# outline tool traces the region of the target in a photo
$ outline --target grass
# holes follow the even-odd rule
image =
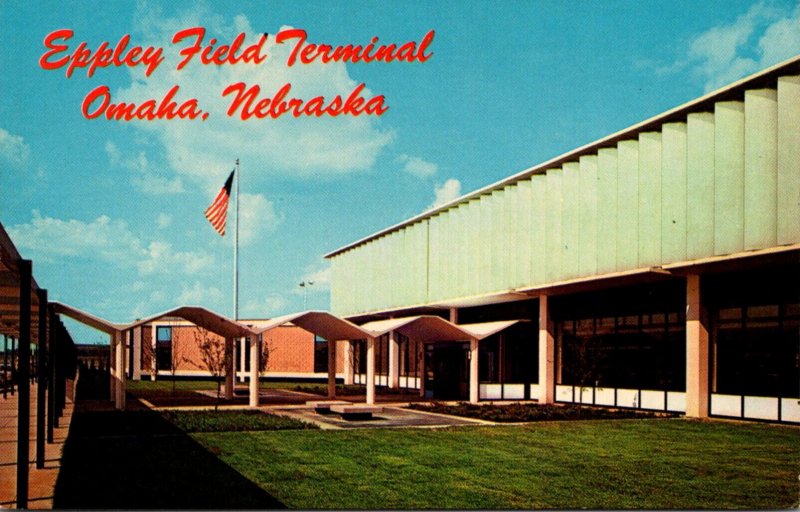
[[[135,380],[130,380],[126,381],[126,390],[130,392],[172,392],[173,388],[173,384],[172,380],[163,379],[154,381],[143,380],[139,381]],[[211,380],[175,380],[175,391],[216,390],[216,383]]]
[[[158,413],[147,409],[134,401],[129,401],[132,410],[118,411],[77,406],[73,415],[69,435],[65,443],[54,493],[54,508],[78,510],[103,509],[111,510],[194,509],[239,509],[260,510],[282,508],[283,504],[226,464]]]
[[[295,429],[312,429],[319,428],[314,425],[287,417],[270,414],[254,410],[224,411],[190,411],[168,410],[160,412],[167,420],[185,432],[214,432],[237,431],[261,431]]]
[[[442,508],[476,509],[543,508],[662,509],[715,508],[780,509],[797,505],[800,462],[800,428],[782,426],[693,421],[682,419],[556,421],[520,426],[454,428],[439,430],[360,430],[192,433],[193,438],[271,495],[291,508],[378,509],[394,508],[413,509]]]
[[[616,410],[607,408],[572,405],[553,405],[523,404],[517,403],[505,405],[479,405],[464,402],[454,405],[449,405],[441,403],[423,404],[410,404],[408,408],[418,410],[480,419],[497,422],[521,422],[571,420],[641,418],[661,416],[676,416],[673,414],[657,413],[628,409],[622,409]]]

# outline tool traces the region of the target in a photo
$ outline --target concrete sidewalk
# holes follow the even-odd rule
[[[28,509],[51,509],[53,505],[54,486],[61,466],[62,453],[72,416],[73,404],[68,398],[63,415],[59,420],[59,428],[54,429],[54,442],[50,444],[45,443],[45,464],[43,469],[36,469],[35,452],[37,416],[36,418],[36,407],[37,385],[32,382],[31,389],[30,453],[29,494]],[[0,398],[0,508],[16,508],[17,432],[18,395],[16,392],[13,396],[9,394],[6,399]]]

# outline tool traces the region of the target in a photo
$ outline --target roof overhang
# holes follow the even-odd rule
[[[182,306],[145,318],[124,326],[125,331],[130,329],[154,322],[165,317],[179,317],[189,321],[196,325],[222,337],[228,338],[247,337],[258,333],[244,324],[243,324],[200,306]]]
[[[439,341],[458,341],[470,339],[473,335],[459,326],[437,316],[429,315],[417,316],[374,321],[363,324],[361,328],[371,332],[374,338],[394,331],[413,339],[432,342]]]
[[[459,327],[470,334],[473,339],[481,340],[501,332],[513,326],[522,322],[527,322],[527,320],[509,320],[505,321],[497,321],[480,323],[466,324],[460,324]]]
[[[68,317],[90,327],[97,329],[110,335],[116,334],[125,328],[125,325],[114,323],[91,314],[69,305],[58,302],[52,302],[51,306],[54,312]]]
[[[683,104],[612,134],[560,155],[508,177],[430,209],[415,216],[362,238],[325,254],[323,258],[330,259],[368,242],[405,227],[430,218],[453,207],[535,175],[544,173],[549,169],[557,168],[567,162],[576,161],[582,156],[593,153],[604,147],[610,147],[622,140],[638,137],[639,133],[655,130],[665,123],[683,121],[689,113],[707,111],[713,111],[714,102],[741,98],[746,88],[771,87],[779,75],[794,74],[800,72],[800,56],[796,56]]]
[[[0,222],[0,333],[8,336],[19,337],[20,333],[20,298],[21,284],[19,262],[23,259]],[[38,342],[39,297],[37,292],[40,289],[34,277],[31,275],[31,333],[31,341]]]
[[[327,340],[351,340],[369,338],[373,334],[346,320],[327,312],[319,311],[307,311],[278,317],[270,320],[254,331],[259,334],[283,325],[292,324],[306,330]]]

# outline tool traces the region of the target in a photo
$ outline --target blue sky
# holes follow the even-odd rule
[[[305,298],[309,310],[329,307],[329,268],[321,255],[423,211],[436,202],[452,199],[690,100],[716,88],[800,53],[800,3],[794,1],[733,2],[729,1],[485,2],[81,2],[52,4],[5,0],[0,6],[0,218],[24,257],[34,259],[34,275],[52,298],[123,323],[182,304],[200,304],[231,316],[232,236],[219,237],[202,215],[239,157],[241,161],[240,317],[263,318],[304,309],[300,281],[314,281]],[[305,29],[312,44],[366,44],[375,35],[384,43],[420,40],[429,30],[435,30],[431,59],[423,63],[338,63],[285,66],[286,46],[267,39],[269,57],[262,65],[202,66],[193,63],[177,72],[174,64],[182,45],[170,44],[175,31],[201,25],[222,43],[245,31],[251,43],[263,31],[273,35],[285,26]],[[224,115],[230,101],[220,95],[226,85],[240,81],[261,86],[267,98],[287,81],[299,97],[346,95],[362,81],[372,95],[383,94],[390,109],[382,116],[240,121]],[[68,79],[63,69],[46,71],[39,66],[45,35],[62,27],[74,30],[68,53],[84,40],[90,50],[130,33],[132,45],[163,47],[166,61],[148,78],[140,68],[101,68],[91,77],[79,69]],[[159,99],[177,83],[181,100],[195,97],[210,115],[208,121],[123,122],[83,118],[80,104],[91,89],[107,84],[114,102]],[[89,330],[74,330],[80,342],[105,342],[105,336]]]

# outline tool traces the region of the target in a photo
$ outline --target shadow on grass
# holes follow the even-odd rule
[[[108,402],[79,402],[73,415],[69,435],[64,448],[61,468],[54,492],[54,509],[265,509],[286,508],[283,504],[216,457],[157,413],[149,410],[136,400],[130,400],[126,412],[109,410]]]

